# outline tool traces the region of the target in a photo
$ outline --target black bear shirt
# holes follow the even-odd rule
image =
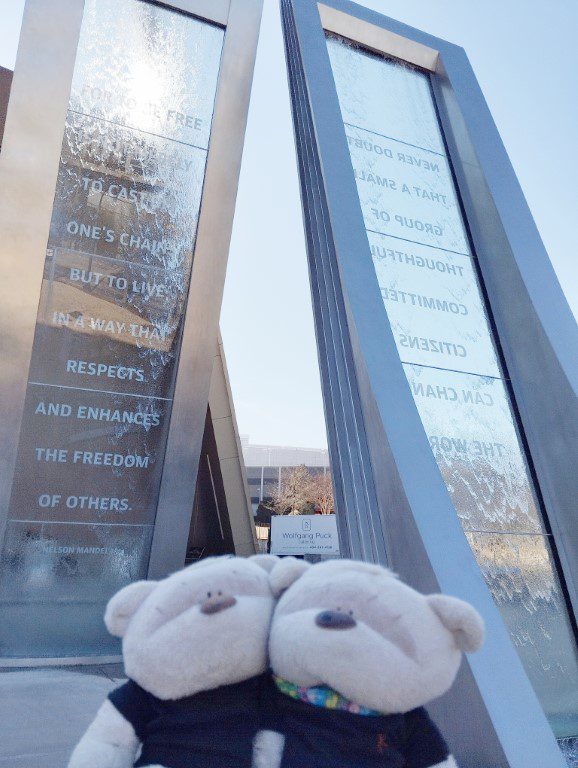
[[[149,693],[131,680],[109,694],[109,699],[115,707],[133,727],[142,745],[142,752],[135,766],[142,767],[158,764],[168,768],[251,768],[254,738],[258,729],[258,705],[261,689],[265,684],[266,676],[262,675],[240,683],[221,687],[176,700],[162,700]]]
[[[268,691],[271,719],[267,727],[282,733],[285,739],[281,768],[428,768],[444,762],[450,756],[446,743],[424,708],[415,709],[405,714],[383,715],[376,716],[364,715],[317,706],[303,701],[293,699],[271,686]]]

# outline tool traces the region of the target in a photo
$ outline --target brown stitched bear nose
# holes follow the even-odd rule
[[[340,630],[352,628],[356,626],[356,621],[349,615],[345,613],[337,611],[323,611],[316,615],[315,622],[319,627],[330,629],[338,629]]]
[[[200,611],[205,614],[214,614],[222,611],[235,605],[237,601],[233,596],[215,596],[204,601],[201,605]]]

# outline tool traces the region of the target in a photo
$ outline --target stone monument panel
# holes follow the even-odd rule
[[[375,56],[331,37],[328,46],[347,137],[378,284],[408,380],[433,451],[461,521],[467,530],[543,533],[544,528],[499,365],[460,210],[456,190],[441,134],[427,75],[407,65]],[[391,215],[379,234],[367,224],[368,205],[394,205],[397,198],[405,198],[404,220],[426,218],[424,211],[438,207],[454,242],[444,242],[441,234],[436,244],[429,231],[430,241],[404,242],[387,229]],[[382,183],[372,183],[373,193],[366,192],[368,174]],[[360,115],[361,130],[353,128],[352,113]],[[412,195],[418,190],[427,191],[428,197]],[[457,254],[455,237],[463,238]],[[388,102],[394,95],[396,108]],[[373,106],[388,103],[388,109]],[[360,168],[365,177],[360,183]]]

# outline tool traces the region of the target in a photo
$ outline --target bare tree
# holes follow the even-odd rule
[[[280,485],[272,489],[268,504],[276,514],[305,514],[314,512],[314,506],[310,498],[310,486],[312,478],[308,470],[304,465],[296,466],[282,471]]]
[[[323,473],[318,473],[310,476],[308,495],[310,501],[321,514],[331,514],[335,512],[334,503],[333,486],[330,471]]]
[[[303,465],[286,469],[282,472],[279,484],[272,484],[268,486],[263,504],[272,510],[273,514],[312,514],[317,511],[323,514],[330,514],[334,512],[334,500],[332,483],[330,473],[312,473]]]

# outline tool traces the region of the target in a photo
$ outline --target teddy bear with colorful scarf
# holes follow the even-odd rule
[[[269,768],[455,768],[455,763],[440,733],[423,706],[450,689],[460,665],[463,651],[473,652],[483,644],[484,622],[473,607],[459,599],[439,594],[423,596],[396,578],[391,572],[381,566],[347,560],[333,560],[310,566],[302,561],[284,560],[272,572],[273,591],[280,596],[273,618],[268,647],[273,675],[267,708],[271,715],[268,738]]]

